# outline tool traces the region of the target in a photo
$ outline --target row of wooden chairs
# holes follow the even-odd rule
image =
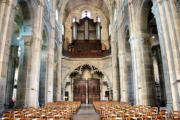
[[[157,107],[143,106],[145,105],[136,106],[132,106],[130,105],[126,102],[122,102],[104,101],[97,101],[93,103],[94,107],[96,111],[100,116],[101,118],[101,120],[180,120],[180,111],[174,111],[170,114],[168,111],[168,109],[160,109],[160,111]]]
[[[73,115],[80,107],[81,102],[56,102],[54,103],[48,103],[44,105],[41,107],[37,108],[29,107],[21,109],[17,109],[6,111],[4,111],[1,119],[4,120],[71,120],[73,116]]]

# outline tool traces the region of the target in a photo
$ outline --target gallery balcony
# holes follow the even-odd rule
[[[83,51],[79,52],[67,51],[63,50],[62,54],[63,52],[63,56],[73,58],[100,58],[105,57],[111,55],[111,49],[107,50],[103,50],[105,51],[100,50],[90,51]]]

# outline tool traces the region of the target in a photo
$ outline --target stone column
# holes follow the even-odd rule
[[[133,70],[133,77],[135,97],[135,104],[138,105],[154,105],[154,89],[153,85],[154,81],[152,78],[152,71],[151,73],[152,67],[152,62],[150,59],[150,48],[148,45],[148,40],[145,38],[147,37],[146,34],[143,34],[139,26],[139,20],[137,17],[136,11],[135,9],[136,7],[133,0],[129,0],[128,7],[129,11],[129,15],[130,25],[129,23],[130,31],[130,37],[129,41],[131,46],[132,66]]]
[[[177,16],[177,9],[175,9],[175,5],[174,1],[170,0],[165,0],[164,3],[164,5],[165,13],[167,17],[166,21],[168,26],[167,26],[169,29],[169,34],[171,43],[173,58],[174,66],[176,75],[176,79],[178,83],[177,82],[178,87],[179,97],[180,100],[180,30],[178,26],[180,25],[180,18],[178,17]],[[165,18],[165,15],[164,16]],[[180,106],[180,103],[179,104]]]
[[[58,71],[57,76],[57,92],[56,90],[57,96],[57,101],[61,101],[62,99],[61,90],[62,92],[61,88],[62,84],[61,82],[62,78],[61,80],[62,75],[61,70],[61,60],[58,61],[58,64],[57,73]]]
[[[60,28],[60,42],[58,48],[58,60],[57,75],[57,93],[56,91],[57,95],[57,101],[63,100],[62,99],[62,94],[61,96],[62,92],[61,94],[62,88],[61,89],[62,83],[62,68],[61,70],[62,66],[62,33]]]
[[[86,79],[85,83],[86,81],[86,103],[87,105],[89,101],[88,98],[88,82],[90,82]]]
[[[74,94],[73,90],[74,88],[73,84],[73,80],[74,79],[70,78],[71,80],[70,84],[71,90],[70,89],[71,94],[70,92],[71,97],[70,95],[70,101],[73,101],[73,92]]]
[[[12,14],[16,15],[15,14],[15,7],[17,3],[17,1],[15,0],[13,1],[6,1],[8,2],[3,1],[5,2],[1,1],[4,2],[0,4],[2,4],[2,8],[1,7],[0,9],[3,9],[3,7],[4,7],[4,11],[5,11],[7,12],[3,12],[3,10],[2,11],[2,15],[0,15],[0,20],[1,24],[0,29],[0,52],[1,50],[0,57],[0,75],[1,77],[2,70],[3,58],[4,54],[2,53],[4,53],[7,40],[7,35],[9,35],[8,30],[9,26],[9,22],[12,20],[15,20],[11,18]],[[13,29],[12,27],[11,29]]]
[[[129,95],[128,88],[128,81],[127,77],[128,73],[126,73],[127,69],[126,61],[125,46],[126,42],[125,44],[125,39],[122,34],[121,28],[119,28],[118,31],[118,49],[119,47],[118,52],[119,68],[120,84],[120,94],[121,96],[120,101],[127,102],[128,102],[128,93]]]
[[[6,97],[5,106],[9,107],[7,106],[11,105],[12,101],[11,100],[13,94],[14,82],[15,68],[16,68],[18,63],[17,64],[17,59],[18,55],[17,54],[18,50],[18,46],[11,46],[10,50],[10,54],[8,66],[7,76],[6,91],[6,95],[5,95]]]
[[[134,90],[135,94],[134,96],[136,105],[155,105],[155,93],[154,95],[155,86],[154,81],[152,75],[153,75],[152,71],[153,67],[151,59],[150,49],[148,41],[144,38],[141,38],[141,36],[135,36],[138,34],[132,33],[129,41],[131,46],[132,63],[133,73]]]
[[[25,106],[37,107],[39,105],[38,101],[39,95],[38,97],[39,89],[39,84],[40,60],[41,47],[42,37],[42,25],[43,11],[43,7],[44,5],[43,0],[39,0],[38,3],[37,8],[35,12],[36,12],[34,16],[35,16],[33,26],[33,34],[31,46],[30,61],[29,67],[30,67],[29,71],[26,85],[27,85],[26,93],[25,98]]]
[[[13,28],[13,23],[16,9],[15,8],[17,2],[18,1],[14,0],[2,4],[0,1],[1,6],[5,5],[3,10],[7,12],[0,11],[0,16],[2,16],[1,20],[0,21],[2,25],[0,29],[0,89],[1,87],[0,94],[0,113],[4,108],[6,88],[7,72],[9,56],[9,52],[11,43],[11,40]],[[0,8],[1,10],[2,8],[2,7]],[[5,14],[6,12],[6,16]]]
[[[176,7],[175,3],[176,4],[173,0],[168,0],[168,2],[166,1],[165,0],[166,4],[167,7],[168,3],[169,3],[169,7],[170,5],[169,10],[171,7],[171,12],[167,10],[169,9],[165,10],[171,13],[167,14],[172,16],[171,17],[174,19],[171,19],[168,17],[169,19],[167,20],[171,21],[169,20],[173,21],[170,23],[172,23],[172,27],[174,27],[174,34],[173,34],[175,37],[176,38],[175,41],[177,45],[176,48],[177,50],[176,51],[178,55],[174,57],[179,57],[175,59],[179,59],[178,60],[175,61],[177,62],[178,61],[179,65],[180,64],[180,26],[179,28],[180,22],[180,17],[179,15],[180,11]],[[177,67],[176,70],[176,71],[179,73],[176,74],[178,74],[177,79],[180,80],[180,68],[178,72]],[[172,31],[171,33],[173,33]],[[180,67],[180,66],[177,66],[179,67]]]
[[[160,39],[160,43],[162,50],[162,56],[166,58],[165,59],[163,58],[164,69],[166,77],[165,76],[166,85],[167,103],[168,101],[167,106],[169,107],[173,106],[173,109],[178,110],[180,109],[180,105],[179,101],[180,101],[178,84],[179,70],[179,63],[178,59],[179,53],[178,46],[179,48],[178,38],[175,33],[177,32],[174,25],[172,15],[170,8],[168,4],[169,1],[159,1],[155,0],[153,1],[153,5],[152,12],[153,12],[155,16],[158,29],[158,34]],[[170,98],[172,98],[172,102],[171,100]],[[170,4],[172,4],[171,1]]]
[[[55,20],[56,4],[56,0],[53,0],[52,3],[52,7],[51,22],[51,27],[52,25],[51,34],[51,40],[49,41],[48,56],[48,70],[47,87],[48,87],[46,95],[46,102],[53,102],[53,88],[54,72],[54,54],[55,38]]]
[[[104,94],[103,85],[104,87],[103,82],[104,82],[102,77],[100,80],[100,100],[104,99],[102,98],[105,97]]]
[[[17,91],[16,106],[19,107],[23,107],[25,103],[25,98],[26,88],[27,76],[29,68],[28,64],[30,59],[30,47],[32,40],[32,36],[30,35],[26,35],[22,36],[22,37],[24,41],[23,45],[24,49],[22,55],[20,55],[19,66],[19,71],[18,80]]]
[[[119,99],[119,90],[118,90],[119,88],[118,69],[117,53],[117,33],[116,28],[113,28],[112,39],[111,45],[112,55],[112,79],[113,85],[112,83],[113,87],[112,85],[113,91],[113,99],[114,101],[118,101]]]
[[[7,6],[9,1],[7,0],[1,0],[0,3],[0,33],[2,29],[3,28],[1,28],[3,24],[2,24],[4,16],[4,12],[6,7]]]
[[[144,87],[143,83],[144,85],[143,81],[142,83],[144,75],[143,70],[141,64],[142,64],[141,60],[141,56],[140,55],[141,50],[140,48],[142,47],[139,47],[140,43],[140,39],[139,41],[138,38],[135,38],[131,37],[129,41],[131,46],[132,63],[133,75],[134,84],[135,102],[136,105],[147,105],[147,100],[146,96],[143,96],[143,92],[145,95],[147,92],[146,88],[145,90],[142,90]]]

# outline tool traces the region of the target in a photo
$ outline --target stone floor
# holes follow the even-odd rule
[[[89,104],[85,105],[87,104],[82,104],[81,107],[77,113],[73,116],[73,120],[100,120],[99,116],[95,111],[92,104]]]

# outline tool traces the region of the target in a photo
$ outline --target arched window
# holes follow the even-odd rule
[[[85,9],[82,13],[82,18],[89,17],[87,18],[91,18],[91,14],[90,11],[86,10]]]
[[[48,0],[48,3],[51,8],[52,6],[52,0]]]
[[[64,25],[62,25],[62,35],[64,35]]]
[[[117,20],[117,11],[115,7],[114,12],[114,22],[118,21]]]
[[[56,21],[60,20],[59,19],[59,14],[57,9],[55,15],[56,13]]]
[[[111,24],[109,24],[109,37],[111,34]]]
[[[77,22],[76,21],[76,17],[73,17],[72,20],[73,23]]]
[[[96,20],[97,22],[101,22],[101,18],[98,16],[97,15]]]

